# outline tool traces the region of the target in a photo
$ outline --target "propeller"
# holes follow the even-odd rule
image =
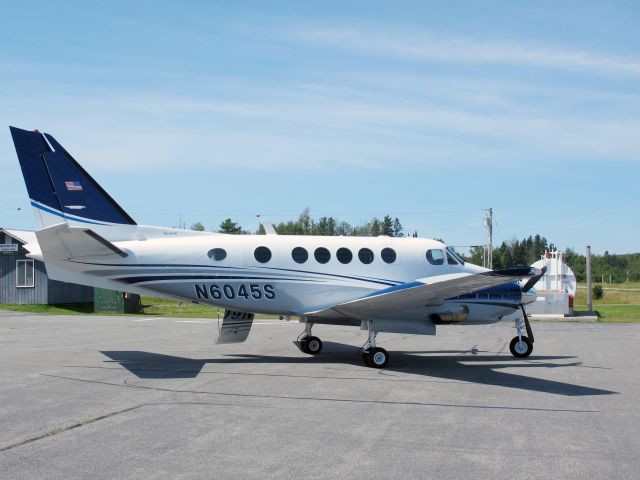
[[[522,288],[522,292],[525,293],[529,291],[540,279],[546,273],[547,269],[545,265],[541,270],[539,274],[534,276],[528,280]]]

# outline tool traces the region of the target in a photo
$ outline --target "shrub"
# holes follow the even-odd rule
[[[604,294],[604,290],[602,285],[600,284],[595,284],[592,288],[593,297],[596,299],[600,299],[603,298]]]

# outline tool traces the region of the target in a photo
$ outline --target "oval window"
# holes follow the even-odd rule
[[[336,253],[336,256],[339,262],[343,264],[347,264],[351,262],[353,257],[352,253],[349,249],[345,248],[339,248]]]
[[[325,264],[330,261],[331,255],[329,251],[329,250],[323,247],[320,247],[315,250],[314,255],[315,258],[318,263]]]
[[[266,263],[271,259],[272,255],[270,249],[264,246],[261,246],[256,248],[254,252],[254,256],[257,261],[261,263]]]
[[[359,250],[358,255],[359,260],[364,264],[370,264],[372,263],[374,259],[374,255],[373,251],[367,248],[363,248]]]
[[[292,257],[295,262],[299,264],[305,263],[308,259],[308,254],[307,250],[301,247],[295,247],[292,251]]]
[[[208,254],[207,254],[210,259],[216,261],[221,261],[225,259],[227,255],[226,251],[224,249],[220,248],[216,248],[209,250]]]
[[[426,257],[429,263],[433,265],[443,265],[444,261],[444,255],[441,249],[431,249],[426,252]]]
[[[384,248],[381,252],[381,257],[384,262],[390,264],[395,262],[396,258],[396,251],[390,248]]]

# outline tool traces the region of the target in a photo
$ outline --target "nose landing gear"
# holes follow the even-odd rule
[[[517,358],[527,358],[532,353],[534,338],[524,306],[520,305],[524,317],[515,320],[515,327],[517,331],[517,336],[512,339],[509,346],[510,351],[513,356]],[[527,335],[524,335],[525,331]]]

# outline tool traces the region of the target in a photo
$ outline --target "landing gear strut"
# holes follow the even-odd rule
[[[372,329],[372,321],[367,321],[368,329],[368,340],[362,350],[362,355],[363,361],[368,367],[381,369],[386,367],[389,361],[389,354],[385,349],[376,346],[376,340],[377,332]]]
[[[314,324],[306,323],[305,321],[305,330],[298,338],[299,345],[302,352],[313,355],[320,353],[322,349],[322,341],[317,337],[311,335],[311,330]]]
[[[515,320],[515,327],[517,331],[517,336],[512,339],[509,346],[510,351],[513,356],[517,358],[526,358],[532,353],[533,349],[534,338],[524,306],[522,304],[521,306],[523,317]],[[524,335],[525,331],[527,335]]]

